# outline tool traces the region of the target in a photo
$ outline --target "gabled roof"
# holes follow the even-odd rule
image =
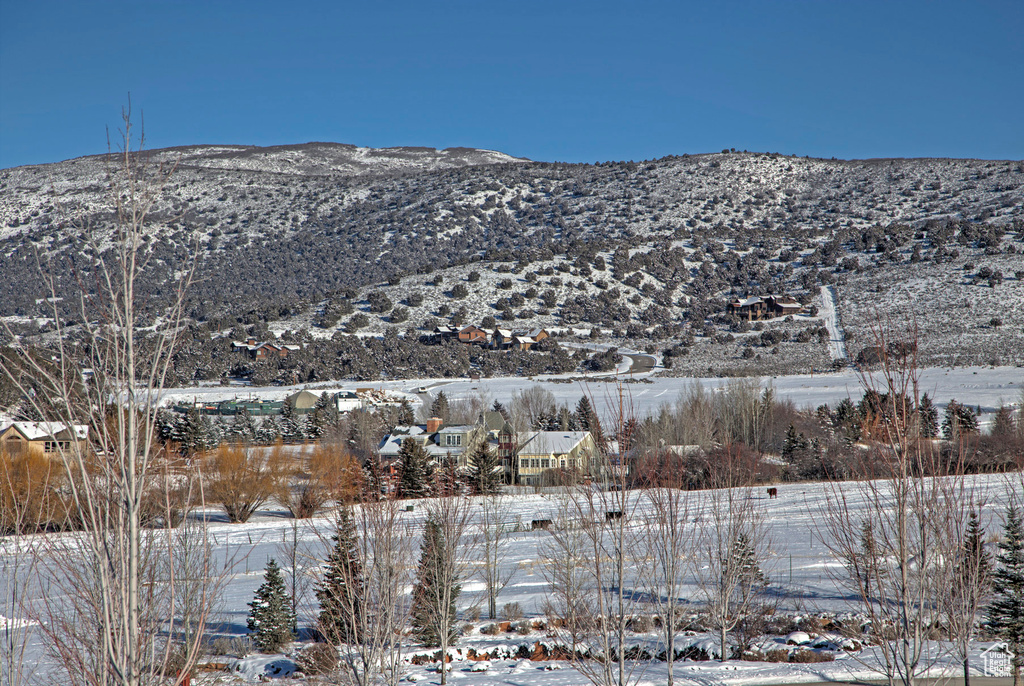
[[[482,413],[479,423],[483,425],[484,429],[489,432],[496,432],[501,430],[505,426],[506,421],[503,415],[497,411],[489,410]]]
[[[68,434],[68,425],[62,422],[41,422],[17,421],[0,424],[0,434],[12,426],[27,440],[34,441],[55,438],[60,434]],[[86,440],[89,432],[88,425],[72,424],[76,440]]]
[[[475,428],[471,425],[447,425],[439,429],[438,433],[467,433],[473,430]]]
[[[738,298],[733,299],[730,304],[736,307],[749,307],[764,302],[763,298],[756,296],[752,296],[741,300]]]
[[[583,442],[590,434],[585,431],[531,431],[518,433],[518,452],[528,454],[562,454],[569,453]]]
[[[378,452],[383,456],[393,456],[397,455],[401,448],[402,443],[409,438],[414,438],[421,443],[428,438],[425,427],[414,425],[401,425],[395,427],[391,433],[383,438],[378,447]]]

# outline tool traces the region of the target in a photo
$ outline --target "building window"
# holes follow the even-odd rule
[[[462,435],[458,434],[446,434],[445,438],[446,440],[446,446],[462,446]]]

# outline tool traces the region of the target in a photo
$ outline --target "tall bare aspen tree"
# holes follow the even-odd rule
[[[122,127],[108,159],[109,223],[79,227],[86,244],[87,271],[76,275],[82,285],[75,334],[81,343],[72,351],[67,328],[58,311],[55,286],[58,276],[43,262],[41,271],[51,290],[56,331],[56,361],[52,369],[26,353],[19,356],[17,368],[0,361],[0,370],[25,392],[30,384],[43,391],[32,395],[35,411],[49,421],[88,425],[88,444],[73,441],[57,455],[66,474],[77,531],[48,538],[43,548],[47,557],[38,568],[52,590],[43,600],[43,633],[71,683],[130,686],[183,680],[197,652],[205,612],[201,609],[189,631],[193,645],[176,646],[165,637],[175,635],[175,565],[165,562],[174,549],[168,515],[151,524],[147,500],[160,485],[154,413],[168,374],[179,328],[183,325],[183,301],[192,276],[192,264],[175,265],[171,304],[152,322],[142,322],[138,287],[151,264],[148,243],[157,230],[150,218],[174,169],[148,165],[141,126],[136,130],[130,106],[122,111]],[[93,369],[92,379],[83,383],[79,362]],[[175,669],[167,667],[175,653]],[[156,324],[142,332],[141,325]]]

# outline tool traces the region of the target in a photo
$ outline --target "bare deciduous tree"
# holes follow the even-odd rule
[[[42,599],[43,631],[71,683],[138,685],[162,680],[174,646],[162,637],[173,633],[174,578],[161,578],[162,557],[170,555],[169,530],[145,530],[146,501],[156,479],[155,414],[183,318],[183,300],[192,275],[191,264],[180,265],[171,287],[172,305],[149,321],[140,307],[136,288],[151,264],[147,244],[157,231],[150,219],[173,170],[146,165],[142,135],[136,135],[130,108],[124,109],[117,153],[110,154],[107,178],[111,208],[108,221],[80,228],[87,243],[85,272],[74,275],[83,283],[75,334],[84,344],[72,350],[71,337],[58,308],[56,280],[68,277],[43,264],[40,270],[51,291],[55,328],[55,365],[44,365],[28,354],[21,354],[15,367],[0,360],[0,369],[26,395],[38,416],[70,426],[88,424],[89,443],[73,441],[55,454],[68,477],[68,492],[80,530],[45,540],[46,562],[38,566],[53,590]],[[183,648],[182,678],[195,654],[195,646]],[[89,383],[82,382],[79,365],[93,369]],[[27,393],[30,386],[42,392]]]
[[[602,441],[587,465],[591,476],[602,485],[585,481],[566,491],[559,525],[553,533],[546,551],[553,588],[551,604],[570,615],[560,618],[562,637],[573,645],[573,658],[577,668],[590,682],[604,686],[625,686],[638,681],[645,671],[646,661],[629,658],[626,638],[634,615],[641,611],[640,592],[645,577],[646,557],[640,539],[646,533],[643,524],[636,518],[638,498],[629,488],[630,478],[627,456],[611,449],[607,441]],[[620,444],[628,444],[626,428],[632,415],[629,399],[621,386],[616,386],[615,397],[606,398],[607,414],[612,418]]]
[[[336,565],[334,572],[339,575],[337,586],[348,588],[360,588],[360,593],[343,593],[331,599],[332,613],[323,619],[334,625],[342,624],[351,628],[352,640],[342,645],[338,677],[342,682],[362,686],[381,684],[396,686],[402,678],[402,658],[403,635],[410,612],[405,590],[411,582],[410,565],[412,559],[411,534],[404,522],[398,502],[393,500],[367,501],[351,510],[358,537],[357,547],[359,570],[347,564]],[[338,633],[332,627],[320,626],[322,635],[329,636]],[[324,541],[326,548],[333,549],[334,541]]]
[[[510,522],[512,511],[511,502],[500,493],[482,496],[479,520],[478,548],[482,556],[481,574],[484,580],[489,619],[497,619],[497,597],[515,575],[516,570],[513,566],[503,570],[502,563],[506,557],[505,545],[510,531]]]
[[[706,605],[709,624],[719,635],[720,658],[723,662],[729,660],[729,647],[728,634],[756,610],[769,581],[762,570],[770,546],[763,511],[749,487],[711,489],[706,492],[707,496],[701,519],[693,565],[694,573],[700,593]]]
[[[695,540],[694,519],[700,516],[698,509],[687,491],[683,490],[680,483],[672,484],[672,479],[681,480],[681,474],[669,474],[659,481],[659,486],[644,492],[651,505],[644,548],[653,564],[649,575],[651,594],[655,605],[660,608],[663,625],[662,629],[667,665],[667,686],[674,684],[675,639],[683,586],[690,567]]]
[[[207,479],[206,495],[209,501],[220,503],[224,508],[231,522],[245,523],[256,510],[271,498],[282,493],[287,483],[288,473],[284,447],[279,444],[268,450],[246,446],[223,444],[205,459]]]
[[[939,450],[919,432],[920,396],[916,359],[917,343],[902,343],[895,339],[896,326],[884,331],[880,324],[875,330],[878,349],[882,351],[881,370],[876,377],[864,375],[861,383],[878,398],[879,417],[866,473],[877,478],[830,484],[823,511],[822,538],[832,554],[844,564],[843,572],[832,575],[839,585],[850,590],[869,618],[873,639],[880,649],[882,674],[890,684],[912,685],[937,657],[929,655],[926,649],[929,633],[942,620],[942,598],[950,599],[951,561],[959,557],[960,533],[963,529],[966,498],[959,466],[942,459]],[[951,471],[952,475],[946,481],[934,478]]]

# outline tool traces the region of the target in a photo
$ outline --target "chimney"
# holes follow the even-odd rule
[[[247,340],[247,344],[250,345],[254,345],[256,344],[256,340],[254,338],[250,338]]]
[[[444,421],[440,418],[432,417],[427,420],[426,426],[428,434],[432,434],[437,432],[441,427]]]

